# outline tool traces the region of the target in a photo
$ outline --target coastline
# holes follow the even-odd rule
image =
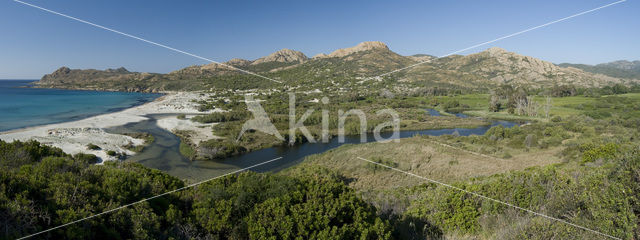
[[[142,121],[150,119],[145,115],[152,114],[204,114],[216,111],[203,112],[197,111],[197,104],[192,101],[209,95],[196,92],[163,92],[164,96],[159,97],[153,101],[115,112],[107,113],[73,121],[42,125],[0,132],[0,140],[10,142],[16,140],[23,141],[36,140],[44,144],[60,148],[69,154],[84,153],[94,154],[103,160],[117,160],[117,156],[109,156],[106,151],[113,151],[126,155],[136,154],[123,146],[130,145],[136,146],[144,144],[144,140],[124,135],[107,133],[102,129]],[[172,125],[193,125],[189,119],[180,124],[169,124],[161,127],[171,131]],[[90,150],[86,148],[89,143],[99,146],[100,150]],[[203,134],[211,134],[211,129],[202,128],[207,126],[198,126],[198,129],[202,129]]]

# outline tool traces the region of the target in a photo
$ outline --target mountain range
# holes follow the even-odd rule
[[[563,67],[572,67],[580,69],[589,72],[593,73],[597,73],[619,78],[623,78],[640,79],[640,61],[634,61],[620,60],[616,61],[594,65],[564,63],[557,65]]]
[[[366,84],[370,81],[382,81],[399,86],[409,87],[450,86],[462,88],[489,88],[502,84],[522,85],[533,88],[537,88],[569,84],[581,87],[597,87],[614,84],[630,84],[640,82],[640,62],[619,61],[595,66],[572,64],[555,64],[528,56],[524,56],[498,48],[491,48],[481,52],[464,56],[456,55],[440,58],[424,54],[403,56],[392,51],[383,42],[363,42],[353,47],[339,49],[327,54],[319,54],[310,58],[301,52],[288,49],[282,49],[264,57],[253,60],[233,59],[221,64],[214,63],[191,66],[165,74],[131,72],[123,68],[102,70],[80,70],[63,67],[45,76],[35,84],[40,87],[153,92],[171,90],[203,90],[215,88],[244,89],[275,87],[278,83],[240,72],[236,68],[257,73],[282,82],[288,87],[295,88],[325,89],[329,87],[340,88],[348,88]],[[390,74],[382,78],[375,76],[416,64],[416,66]]]

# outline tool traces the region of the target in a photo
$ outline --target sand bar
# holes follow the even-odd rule
[[[193,92],[166,92],[165,95],[151,102],[116,112],[99,115],[80,120],[18,129],[0,133],[0,139],[8,142],[16,140],[25,141],[33,139],[48,145],[58,147],[69,154],[84,153],[94,154],[104,160],[114,160],[118,158],[106,155],[109,150],[129,155],[136,154],[122,147],[129,144],[136,145],[144,144],[143,140],[123,135],[107,133],[102,129],[116,126],[120,126],[130,123],[143,121],[148,119],[145,115],[154,114],[198,114],[209,113],[197,111],[198,104],[192,100],[200,100],[208,98],[210,94]],[[201,124],[197,125],[188,120],[173,120],[165,119],[158,125],[172,132],[176,128],[186,128],[198,131],[202,138],[214,137],[209,126]],[[102,150],[90,150],[86,148],[89,143],[99,146]]]

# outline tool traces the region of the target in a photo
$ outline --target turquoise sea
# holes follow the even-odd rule
[[[106,113],[113,112],[152,101],[162,94],[140,93],[110,92],[75,90],[49,89],[28,88],[29,84],[36,80],[0,80],[0,131],[4,131],[32,126],[55,123],[77,120]]]

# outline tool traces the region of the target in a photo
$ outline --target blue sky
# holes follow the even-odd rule
[[[612,2],[600,0],[558,1],[480,1],[474,0],[398,1],[149,1],[23,0],[30,3],[154,41],[218,61],[225,61],[235,57],[254,59],[283,48],[299,50],[310,56],[354,45],[363,41],[383,41],[395,52],[405,55],[421,53],[441,55]],[[105,69],[123,66],[132,71],[164,73],[187,66],[206,62],[39,10],[8,0],[0,1],[0,79],[36,79],[60,67]],[[557,63],[565,62],[593,64],[622,59],[640,60],[640,13],[640,3],[634,0],[630,1],[462,53],[469,54],[494,46]]]

